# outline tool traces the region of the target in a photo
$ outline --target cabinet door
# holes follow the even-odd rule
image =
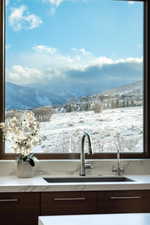
[[[97,209],[99,213],[143,213],[150,212],[150,191],[110,191],[106,192],[101,192],[97,193]]]
[[[42,193],[41,204],[41,209],[42,215],[55,215],[60,214],[58,215],[69,214],[74,214],[91,213],[95,213],[96,209],[96,193],[94,192],[58,192],[52,193],[48,192],[50,193]]]
[[[0,193],[0,224],[5,225],[38,225],[38,216],[40,213],[40,195],[37,193]]]

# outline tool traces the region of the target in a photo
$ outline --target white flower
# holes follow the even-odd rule
[[[32,112],[27,112],[23,114],[20,120],[19,121],[16,117],[10,118],[12,119],[7,120],[5,124],[1,123],[0,124],[0,129],[2,129],[5,136],[7,140],[11,142],[12,144],[13,149],[15,153],[19,153],[23,155],[27,155],[31,153],[33,147],[40,143],[39,128],[39,123],[34,116],[34,113]]]

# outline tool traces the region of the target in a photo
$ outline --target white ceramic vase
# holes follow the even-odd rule
[[[24,178],[29,178],[33,177],[34,173],[34,167],[30,165],[28,161],[18,160],[17,163],[17,172],[16,170],[17,177]]]

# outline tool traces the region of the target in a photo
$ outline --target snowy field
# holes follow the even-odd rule
[[[118,144],[120,144],[120,150],[123,152],[143,152],[143,111],[142,107],[129,107],[127,108],[107,109],[100,113],[94,113],[93,111],[83,112],[60,113],[54,114],[49,122],[44,122],[40,123],[40,132],[42,139],[41,146],[34,147],[34,152],[45,153],[72,153],[80,152],[81,148],[81,138],[84,132],[85,131],[89,133],[91,138],[92,146],[94,153],[107,152],[116,152]],[[10,147],[6,146],[6,151],[11,153]],[[119,136],[119,138],[116,138],[116,135]]]

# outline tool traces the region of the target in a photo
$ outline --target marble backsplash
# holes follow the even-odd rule
[[[34,174],[38,176],[44,176],[42,175],[49,176],[79,176],[80,166],[80,160],[37,160],[36,165],[34,169]],[[124,175],[150,175],[150,159],[122,159],[120,163],[121,167],[125,168],[124,169]],[[112,173],[112,169],[113,165],[117,166],[117,160],[115,159],[113,160],[89,160],[92,166],[92,169],[86,169],[86,175],[89,176],[97,176],[114,175],[116,174]],[[0,176],[14,176],[16,173],[16,161],[14,160],[0,160]]]

